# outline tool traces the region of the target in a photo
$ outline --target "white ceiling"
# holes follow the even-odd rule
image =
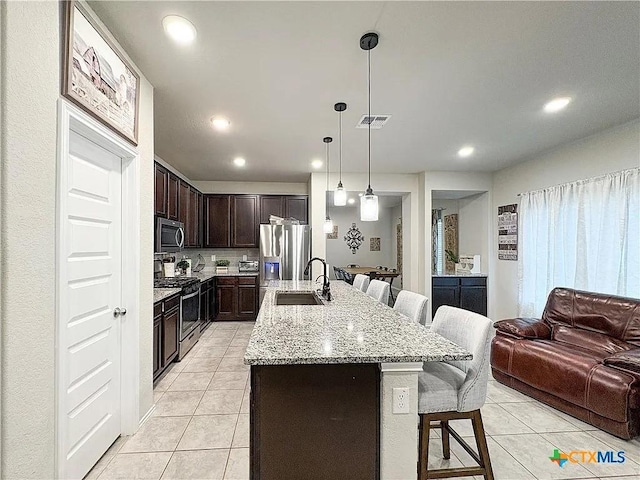
[[[344,115],[344,172],[360,172],[366,170],[367,130],[353,128],[366,109],[366,54],[359,47],[359,36],[372,29],[380,33],[380,45],[372,51],[372,113],[393,114],[385,128],[373,131],[373,172],[408,173],[430,170],[493,171],[559,145],[640,117],[640,2],[626,2],[114,2],[93,1],[91,5],[155,87],[155,153],[194,180],[307,181],[312,158],[324,158],[323,136],[337,136],[337,115],[332,104],[344,100],[349,106]],[[167,14],[179,14],[193,21],[198,31],[196,42],[187,48],[175,45],[164,34],[160,20]],[[575,97],[566,110],[553,116],[542,112],[543,103],[560,94]],[[233,124],[225,134],[212,131],[208,120],[215,114],[227,116]],[[460,160],[455,153],[464,143],[476,146],[476,155]],[[247,165],[243,170],[232,166],[234,156],[246,157]]]

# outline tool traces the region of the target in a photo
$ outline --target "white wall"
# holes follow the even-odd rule
[[[401,223],[402,215],[402,205],[399,205],[390,209],[390,230],[389,234],[391,243],[391,259],[388,265],[392,268],[396,268],[402,271],[402,264],[398,265],[397,254],[397,225]],[[402,258],[399,262],[402,263]],[[399,287],[399,284],[394,286]]]
[[[288,195],[308,195],[308,183],[265,182],[238,182],[216,181],[190,181],[194,186],[204,193],[239,194],[265,194]]]
[[[329,213],[334,224],[338,226],[338,239],[326,239],[326,259],[330,266],[345,266],[349,264],[358,264],[362,266],[375,266],[380,265],[390,267],[395,267],[395,250],[390,236],[391,230],[392,208],[379,208],[379,220],[375,222],[360,222],[360,207],[346,206],[344,207],[329,207]],[[353,222],[364,236],[364,241],[354,255],[343,239]],[[381,251],[370,251],[370,237],[381,237]],[[330,273],[333,279],[333,272]]]
[[[60,23],[58,2],[1,2],[3,29],[1,33],[3,122],[1,139],[2,151],[2,326],[2,478],[55,478],[55,284],[57,103],[60,93]],[[152,316],[153,290],[151,261],[153,245],[153,88],[141,74],[139,134],[140,168],[140,238],[141,248],[140,275],[140,415],[145,414],[153,404],[152,370]]]
[[[2,319],[2,389],[1,394],[2,478],[54,478],[54,421],[55,415],[54,366],[55,318],[55,213],[57,100],[59,95],[59,22],[57,2],[1,2],[3,22],[0,43],[2,62],[2,132],[1,136],[2,170],[1,234],[2,238]]]
[[[485,192],[460,199],[458,202],[459,252],[460,255],[470,255],[481,254],[481,270],[484,274],[488,271],[490,246],[490,222],[488,221],[489,211],[489,193]]]
[[[635,121],[630,123],[602,132],[577,142],[553,150],[528,161],[496,172],[493,181],[492,218],[492,261],[495,265],[495,276],[494,293],[496,300],[495,319],[511,318],[517,314],[518,270],[516,261],[497,260],[497,206],[518,203],[518,193],[547,187],[640,166],[640,121]]]

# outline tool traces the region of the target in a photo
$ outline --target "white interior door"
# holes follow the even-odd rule
[[[61,243],[60,247],[61,263],[59,344],[61,364],[59,368],[61,415],[59,422],[61,444],[61,471],[66,478],[82,478],[121,433],[121,316],[114,316],[114,309],[121,307],[122,291],[122,216],[121,195],[122,159],[72,130],[69,137],[69,149],[65,172],[61,172]]]

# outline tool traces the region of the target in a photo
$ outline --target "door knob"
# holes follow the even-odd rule
[[[113,316],[116,317],[123,315],[126,315],[127,311],[126,308],[122,308],[116,307],[113,312]]]

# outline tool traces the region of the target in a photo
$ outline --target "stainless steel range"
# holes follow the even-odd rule
[[[154,280],[154,287],[159,288],[181,288],[180,299],[180,336],[178,360],[179,362],[197,342],[200,337],[200,326],[201,322],[200,309],[200,280],[196,278],[184,277],[174,277],[170,278],[159,278]]]

